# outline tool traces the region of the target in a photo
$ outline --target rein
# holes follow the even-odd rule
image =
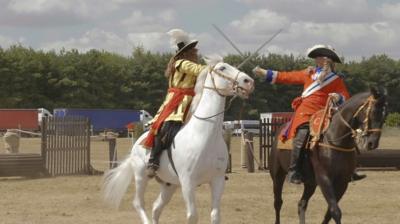
[[[377,129],[369,129],[369,116],[371,112],[373,103],[377,102],[376,101],[372,96],[369,96],[365,102],[359,107],[352,117],[352,119],[356,118],[365,108],[366,110],[366,115],[364,120],[362,124],[364,128],[362,132],[363,135],[367,135],[370,132],[381,132],[381,129],[375,128]],[[340,137],[333,140],[331,140],[327,139],[328,142],[332,142],[343,139],[351,134],[351,137],[354,139],[357,135],[357,130],[353,129],[349,123],[345,120],[341,112],[339,110],[338,114],[340,119],[350,130],[349,132]],[[344,148],[335,146],[331,144],[318,143],[318,145],[328,148],[334,149],[338,151],[347,152],[352,152],[356,150],[353,146],[353,148]]]
[[[215,80],[213,73],[214,73],[222,78],[230,81],[232,85],[232,88],[235,92],[234,96],[231,98],[229,102],[227,107],[222,111],[216,114],[206,117],[200,117],[194,114],[192,116],[200,120],[207,120],[220,115],[226,112],[231,106],[234,99],[236,99],[238,92],[239,89],[243,89],[244,88],[238,86],[238,84],[237,80],[240,73],[240,71],[237,72],[235,79],[233,79],[226,75],[224,73],[214,69],[214,67],[210,67],[209,72],[210,76],[211,74],[211,79],[213,83],[213,87],[211,87],[203,86],[203,89],[209,89],[215,91],[222,97],[227,97],[228,95],[223,94],[221,91],[231,90],[230,88],[217,88]]]
[[[364,128],[362,134],[365,135],[370,132],[379,132],[383,131],[379,128],[371,129],[369,129],[369,116],[371,112],[373,103],[377,102],[376,101],[372,96],[369,96],[367,100],[361,105],[353,116],[352,119],[356,118],[361,112],[362,110],[366,108],[366,115],[364,120],[363,123]],[[339,112],[339,116],[342,122],[349,128],[353,138],[356,137],[357,133],[357,131],[353,129],[349,123],[344,119],[341,113],[342,112]]]

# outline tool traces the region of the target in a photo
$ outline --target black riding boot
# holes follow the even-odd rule
[[[353,174],[351,179],[353,180],[351,181],[356,181],[361,180],[367,177],[366,176],[365,174],[359,174],[355,171]]]
[[[154,177],[156,175],[156,171],[158,170],[160,162],[160,157],[163,149],[162,145],[161,136],[159,135],[158,134],[155,138],[154,146],[151,150],[150,158],[149,159],[147,169],[147,176],[150,178]]]
[[[302,153],[302,149],[305,147],[307,138],[308,138],[309,132],[309,131],[308,127],[299,127],[297,131],[295,138],[293,140],[293,148],[291,156],[291,162],[288,171],[288,178],[289,182],[296,184],[298,184],[302,183],[303,178],[300,170],[301,166],[301,162],[300,155]]]
[[[167,121],[163,123],[163,124],[155,138],[154,147],[152,148],[147,168],[147,176],[150,178],[154,177],[160,165],[160,158],[163,151],[165,149],[169,148],[175,136],[178,132],[182,126],[182,122],[178,121]]]

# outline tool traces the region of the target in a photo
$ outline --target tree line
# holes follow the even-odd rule
[[[77,50],[43,51],[16,45],[6,49],[0,48],[0,108],[38,108],[43,107],[51,110],[55,108],[103,108],[144,109],[154,114],[163,100],[167,89],[167,81],[164,75],[165,68],[172,54],[168,53],[150,52],[141,47],[135,48],[130,56],[123,56],[105,51],[91,50],[82,54]],[[345,75],[345,82],[351,94],[367,91],[370,85],[384,86],[388,90],[389,112],[400,112],[400,60],[393,59],[385,55],[375,55],[358,61],[351,61],[337,66],[337,70]],[[302,93],[302,86],[274,85],[265,84],[256,79],[256,90],[247,101],[236,100],[226,114],[226,120],[240,119],[258,119],[259,113],[268,112],[291,111],[290,104],[291,100]],[[308,58],[289,55],[270,54],[257,56],[241,68],[249,75],[255,64],[265,68],[288,71],[298,69],[303,69],[314,63]],[[245,58],[238,55],[228,55],[224,59],[228,64],[237,65]]]

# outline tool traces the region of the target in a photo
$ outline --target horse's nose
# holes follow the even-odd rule
[[[245,80],[244,78],[244,83],[246,83],[246,84],[251,82],[251,80],[250,80],[246,78]]]

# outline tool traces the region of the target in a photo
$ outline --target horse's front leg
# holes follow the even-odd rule
[[[211,182],[210,184],[212,192],[211,197],[212,195],[212,204],[211,219],[211,223],[214,224],[219,224],[220,222],[220,204],[222,196],[224,190],[225,182],[225,177],[223,176],[218,176],[220,177],[215,177]]]
[[[309,200],[314,193],[316,188],[316,184],[314,183],[305,183],[304,185],[304,189],[303,194],[299,202],[298,203],[298,213],[300,221],[300,224],[305,224],[305,215]]]
[[[336,224],[340,224],[341,222],[341,215],[342,217],[341,211],[338,205],[338,202],[332,182],[323,168],[319,166],[320,167],[316,166],[318,167],[315,167],[316,176],[316,180],[320,188],[323,195],[328,204],[328,210],[330,214],[331,217],[335,220]],[[325,216],[323,223],[324,224],[329,222],[330,217],[328,218]]]
[[[198,216],[196,207],[195,202],[195,190],[196,186],[194,182],[190,180],[183,180],[181,183],[183,198],[185,202],[187,210],[187,216],[188,224],[196,224],[198,221]]]

